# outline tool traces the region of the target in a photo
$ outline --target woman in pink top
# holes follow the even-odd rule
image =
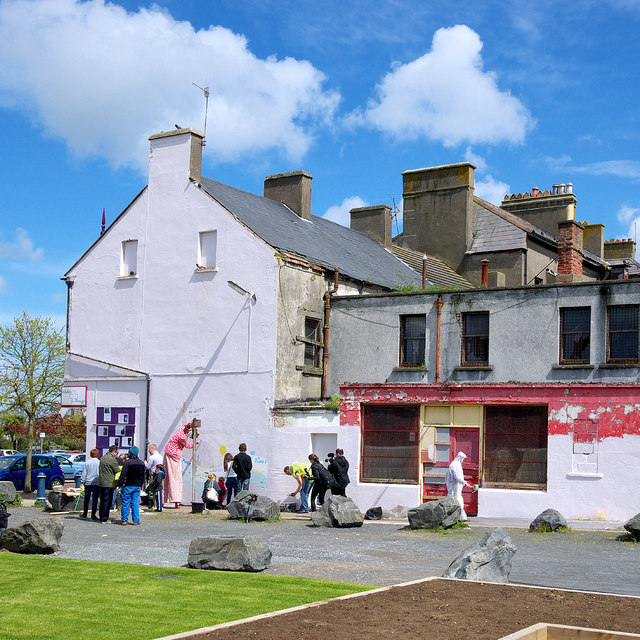
[[[168,503],[174,503],[176,509],[179,508],[182,498],[182,452],[184,448],[193,448],[193,444],[188,442],[187,435],[191,427],[190,423],[181,428],[180,426],[164,447],[164,467],[166,475],[163,483],[164,501]]]

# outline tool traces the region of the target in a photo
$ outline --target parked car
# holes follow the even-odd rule
[[[64,486],[64,473],[58,461],[55,456],[38,454],[32,455],[31,484],[33,490],[37,487],[37,477],[39,473],[44,472],[46,476],[45,486],[50,489],[57,486]],[[26,455],[19,455],[15,456],[10,456],[0,457],[0,480],[7,480],[13,482],[17,490],[24,489],[26,473]]]
[[[66,480],[73,480],[77,472],[82,472],[84,468],[84,462],[75,462],[70,459],[70,454],[56,454],[55,456],[62,469]]]
[[[10,456],[19,455],[19,452],[15,450],[7,449],[0,449],[0,456]]]

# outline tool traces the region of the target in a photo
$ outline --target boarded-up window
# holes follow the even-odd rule
[[[363,412],[362,454],[361,480],[371,482],[418,483],[419,477],[419,418],[420,408],[416,406],[364,405]]]
[[[198,268],[212,269],[216,268],[217,238],[217,232],[213,231],[199,232]]]
[[[590,362],[590,307],[584,307],[582,308],[566,308],[560,309],[560,364],[585,364]]]
[[[399,365],[402,367],[419,367],[425,365],[425,347],[426,319],[426,315],[404,315],[400,317],[400,352]]]
[[[637,363],[639,359],[639,320],[638,305],[625,305],[608,307],[608,345],[607,362],[612,363]]]
[[[123,277],[135,276],[137,273],[137,258],[138,240],[128,240],[122,242],[121,266],[120,271],[120,276]]]
[[[547,479],[547,431],[548,411],[547,407],[537,406],[485,406],[484,485],[529,488],[545,488]]]

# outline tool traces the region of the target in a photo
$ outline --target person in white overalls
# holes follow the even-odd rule
[[[446,476],[446,483],[448,495],[455,498],[461,508],[461,520],[465,522],[468,518],[464,508],[464,504],[462,496],[462,490],[464,486],[473,488],[472,485],[465,481],[462,466],[462,461],[467,457],[465,453],[460,450],[455,458],[450,464]]]

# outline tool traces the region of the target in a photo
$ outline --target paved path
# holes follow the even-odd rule
[[[358,582],[368,584],[389,585],[430,576],[440,576],[459,553],[495,526],[501,525],[510,527],[529,524],[518,521],[485,521],[475,518],[471,528],[443,534],[403,530],[403,522],[365,522],[364,527],[344,530],[312,527],[308,518],[286,514],[282,521],[273,523],[246,523],[224,519],[227,513],[217,512],[205,515],[192,515],[184,508],[177,512],[166,510],[161,514],[143,514],[143,524],[138,527],[104,524],[83,520],[75,514],[53,516],[65,522],[60,557],[135,563],[166,567],[185,566],[190,541],[198,536],[254,534],[262,537],[272,549],[273,557],[269,573]],[[523,528],[508,528],[517,549],[510,579],[515,583],[640,595],[640,544],[624,543],[616,539],[624,530],[608,531],[584,530],[555,534],[531,534]],[[40,508],[11,508],[10,526],[42,514]],[[585,529],[620,527],[619,523],[574,523]]]

